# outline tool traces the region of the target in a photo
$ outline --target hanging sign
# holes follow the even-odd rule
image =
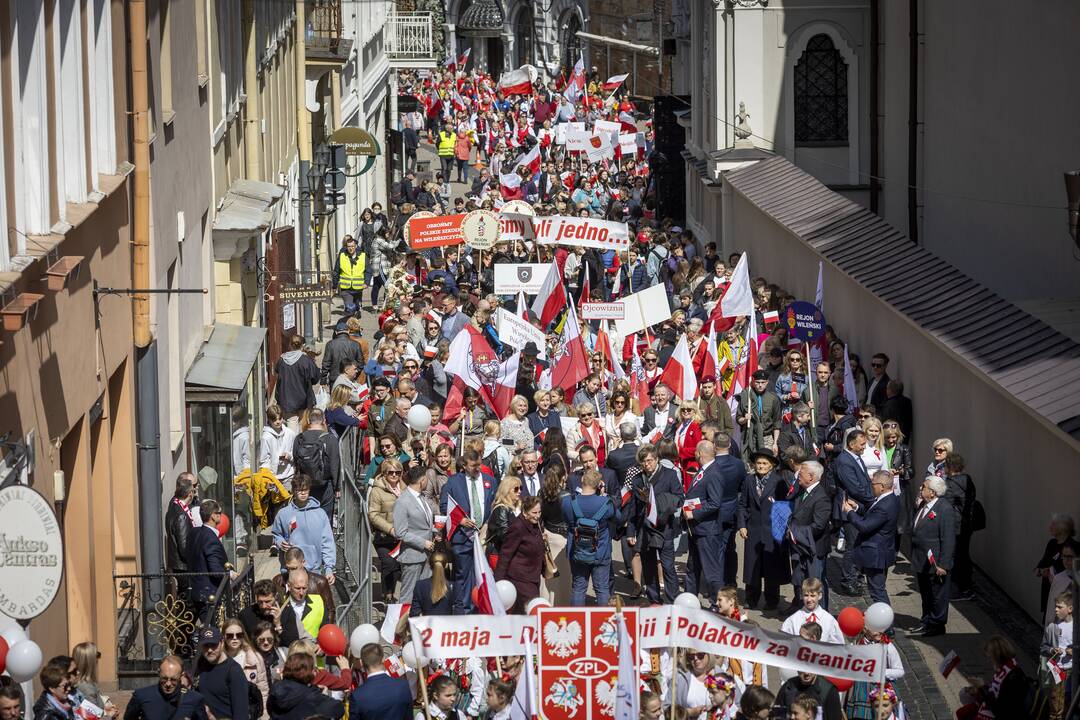
[[[60,526],[50,502],[40,493],[25,485],[12,485],[0,490],[0,588],[0,613],[17,620],[28,620],[43,614],[54,600],[60,587],[63,571],[63,542]]]
[[[534,239],[534,235],[529,218],[535,215],[532,205],[520,200],[512,200],[505,203],[499,210],[500,226],[500,240],[511,241]]]

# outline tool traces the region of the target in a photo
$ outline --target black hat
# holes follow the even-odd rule
[[[752,376],[752,380],[768,380],[768,373],[765,371],[760,369],[753,372]]]
[[[770,448],[762,448],[749,454],[749,460],[753,462],[760,457],[769,461],[775,466],[779,466],[779,460]]]
[[[340,333],[347,333],[348,329],[347,318],[340,318],[337,322],[334,328],[335,334]]]
[[[535,343],[530,341],[526,343],[525,347],[522,350],[522,354],[526,357],[538,357],[540,353],[538,348]]]
[[[392,386],[390,382],[386,377],[382,376],[378,376],[371,380],[371,385],[373,388],[380,387],[384,387],[390,389]]]
[[[206,627],[200,632],[198,637],[200,646],[217,646],[221,641],[221,633],[216,627]]]

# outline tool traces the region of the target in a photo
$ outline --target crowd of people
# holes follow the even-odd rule
[[[969,543],[987,522],[960,449],[946,437],[914,445],[913,409],[884,349],[874,349],[868,373],[832,326],[813,348],[793,340],[788,325],[773,319],[796,298],[763,277],[750,279],[745,255],[724,258],[670,218],[658,217],[648,166],[653,131],[621,89],[577,68],[547,83],[511,88],[455,64],[422,75],[403,72],[398,85],[424,108],[402,118],[406,173],[392,191],[389,214],[378,203],[363,211],[355,234],[344,238],[333,270],[344,313],[320,356],[297,335],[274,365],[275,386],[256,458],[250,457],[244,417],[237,417],[233,472],[264,477],[255,498],[270,527],[281,574],[255,583],[253,604],[218,625],[208,616],[216,581],[231,571],[217,531],[221,509],[213,500],[198,501],[195,477],[180,475],[165,523],[169,569],[194,574],[187,589],[201,623],[193,658],[165,657],[156,684],[134,693],[124,720],[349,718],[355,720],[510,718],[517,678],[528,669],[520,656],[431,662],[423,693],[415,676],[396,669],[391,649],[374,642],[345,657],[327,657],[317,642],[322,627],[335,622],[335,524],[342,490],[341,443],[347,435],[360,444],[358,483],[366,504],[383,611],[409,606],[393,635],[408,635],[407,617],[476,613],[476,546],[496,579],[514,584],[514,614],[539,597],[558,605],[610,604],[617,591],[628,602],[669,604],[686,591],[714,613],[744,623],[751,608],[783,620],[782,631],[821,643],[888,644],[886,683],[835,684],[821,674],[783,672],[774,691],[763,665],[694,651],[642,652],[640,709],[643,720],[757,718],[887,719],[901,716],[903,664],[891,641],[895,631],[932,637],[947,632],[950,604],[975,597]],[[626,250],[503,239],[483,254],[462,244],[414,251],[408,243],[408,219],[419,210],[448,214],[499,208],[512,199],[527,202],[538,216],[570,216],[626,224]],[[1046,623],[1042,666],[1071,670],[1072,600],[1065,577],[1079,546],[1071,517],[1055,516],[1045,554],[1038,564]],[[910,562],[922,603],[918,626],[844,636],[837,622],[837,595],[890,603],[886,581],[901,552]],[[94,648],[85,643],[43,668],[34,718],[73,720],[85,699],[112,718],[117,712],[95,686]],[[1032,686],[1009,639],[996,635],[985,644],[994,677],[965,691],[961,718],[1027,718]],[[583,303],[615,300],[659,284],[669,300],[668,317],[619,339],[608,324],[576,318]],[[495,265],[548,264],[559,282],[540,303],[494,291]],[[616,122],[633,139],[596,160],[566,148],[569,123],[595,128],[598,121]],[[497,402],[489,385],[469,386],[452,351],[467,337],[473,361],[497,364],[510,399]],[[499,308],[523,316],[547,341],[515,347],[500,335]],[[724,316],[724,298],[734,285],[751,292],[752,311]],[[1068,685],[1042,679],[1052,718],[1062,718]],[[425,171],[416,151],[426,140],[441,160],[438,171]],[[7,703],[21,692],[10,682],[0,688],[0,720],[14,720]],[[360,317],[376,316],[379,331],[365,339]],[[451,176],[467,190],[455,197]]]

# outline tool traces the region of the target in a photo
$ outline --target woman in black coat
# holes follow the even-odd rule
[[[536,496],[529,496],[522,501],[522,513],[511,522],[503,541],[495,573],[496,580],[510,580],[517,590],[517,598],[513,608],[508,610],[513,613],[523,613],[526,605],[540,595],[540,581],[542,576],[545,549],[542,531],[540,526],[541,500]]]
[[[886,458],[886,466],[893,471],[894,482],[899,483],[901,503],[897,521],[898,528],[897,543],[899,545],[901,535],[910,533],[915,514],[914,510],[920,487],[912,484],[913,474],[913,459],[910,447],[904,442],[905,438],[897,421],[889,420],[882,423],[882,441]]]
[[[344,714],[344,704],[324,694],[319,688],[311,684],[315,676],[315,657],[306,653],[295,653],[286,659],[282,674],[282,679],[271,688],[267,709],[271,720],[301,720],[314,716],[323,716],[336,720],[340,720]]]

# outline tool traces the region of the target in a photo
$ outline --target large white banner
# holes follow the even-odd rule
[[[627,296],[623,300],[625,307],[625,314],[623,319],[614,321],[617,336],[623,338],[644,328],[670,319],[671,311],[665,285],[661,283]]]
[[[589,148],[589,142],[591,137],[593,137],[593,133],[583,128],[579,129],[574,127],[569,127],[566,132],[566,147],[567,151],[586,152]]]
[[[867,682],[880,682],[884,669],[882,644],[860,645],[837,645],[806,640],[800,637],[776,632],[730,620],[704,610],[671,605],[638,609],[640,647],[648,649],[667,648],[673,646],[742,659],[797,671],[811,672],[833,678]]]
[[[525,641],[529,640],[534,646],[537,641],[534,616],[516,615],[495,616],[478,614],[467,616],[422,616],[410,619],[411,636],[420,644],[423,657],[427,659],[441,659],[480,656],[487,657],[525,654]]]
[[[529,295],[537,295],[551,267],[550,263],[495,263],[494,268],[494,293],[501,295],[515,295],[519,292],[523,292]]]
[[[512,212],[501,209],[499,215],[501,232],[500,233],[500,240],[505,241],[532,240],[534,236],[531,220],[531,216],[524,214]]]
[[[630,243],[630,232],[627,224],[590,218],[559,216],[533,218],[533,228],[536,240],[540,244],[557,244],[627,251]]]
[[[526,344],[530,342],[534,343],[540,352],[539,357],[546,359],[546,337],[544,333],[520,317],[500,306],[496,314],[496,324],[499,340],[503,343],[515,349],[520,350],[525,348]]]

